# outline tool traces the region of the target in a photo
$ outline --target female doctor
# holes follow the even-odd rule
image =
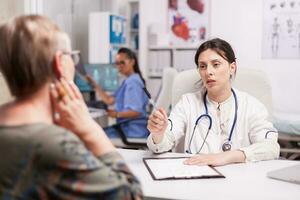
[[[166,152],[174,148],[178,143],[181,138],[185,138],[184,145],[185,153],[195,154],[184,162],[185,164],[192,165],[208,165],[219,166],[234,163],[265,160],[278,158],[280,146],[277,142],[277,133],[271,122],[268,121],[268,113],[264,105],[256,99],[245,92],[239,91],[231,86],[231,82],[236,72],[236,62],[235,55],[232,48],[229,43],[221,39],[217,38],[204,42],[198,49],[195,56],[195,62],[201,78],[200,84],[203,84],[204,89],[198,92],[185,94],[173,109],[168,119],[166,112],[162,109],[157,110],[150,115],[148,122],[148,129],[151,133],[148,138],[147,142],[149,149],[156,153]]]

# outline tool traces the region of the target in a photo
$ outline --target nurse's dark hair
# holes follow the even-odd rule
[[[134,60],[134,64],[133,68],[135,73],[138,73],[140,77],[144,84],[144,85],[146,84],[141,72],[139,66],[136,54],[130,49],[125,47],[123,47],[118,50],[118,54],[122,53],[126,55],[128,57],[126,58],[132,59]]]
[[[198,60],[201,53],[209,49],[213,50],[214,51],[219,55],[230,63],[230,64],[236,61],[235,53],[234,52],[230,44],[224,40],[223,40],[219,38],[216,38],[209,40],[201,44],[197,50],[197,51],[194,58],[195,63],[198,68],[199,65]]]

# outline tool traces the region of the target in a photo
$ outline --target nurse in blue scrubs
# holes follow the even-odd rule
[[[145,138],[149,135],[149,131],[147,129],[147,118],[146,107],[148,103],[148,99],[143,89],[145,86],[145,81],[142,75],[139,67],[137,58],[134,52],[127,48],[120,48],[116,56],[116,65],[120,74],[124,75],[125,79],[115,93],[112,95],[107,94],[92,78],[88,76],[87,78],[92,86],[100,97],[103,102],[108,105],[115,105],[115,110],[108,110],[108,115],[111,117],[116,118],[118,124],[120,124],[123,131],[128,138]],[[103,128],[110,138],[120,137],[116,129],[112,127]]]

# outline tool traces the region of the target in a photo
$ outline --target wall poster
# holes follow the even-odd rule
[[[206,40],[208,36],[209,20],[209,0],[168,0],[168,29],[170,33],[170,45],[187,46],[196,46],[200,43]]]
[[[272,58],[295,59],[300,58],[300,0],[264,0],[263,11],[263,35],[262,40],[263,44],[262,55],[263,58]]]

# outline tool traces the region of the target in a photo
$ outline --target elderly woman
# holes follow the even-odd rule
[[[90,117],[81,95],[72,81],[74,74],[74,63],[73,59],[77,52],[71,51],[70,42],[66,34],[47,18],[40,16],[31,15],[18,17],[0,27],[0,67],[15,100],[0,107],[0,156],[2,161],[0,167],[0,193],[4,199],[121,199],[141,199],[141,190],[138,180],[132,174],[102,129]]]

